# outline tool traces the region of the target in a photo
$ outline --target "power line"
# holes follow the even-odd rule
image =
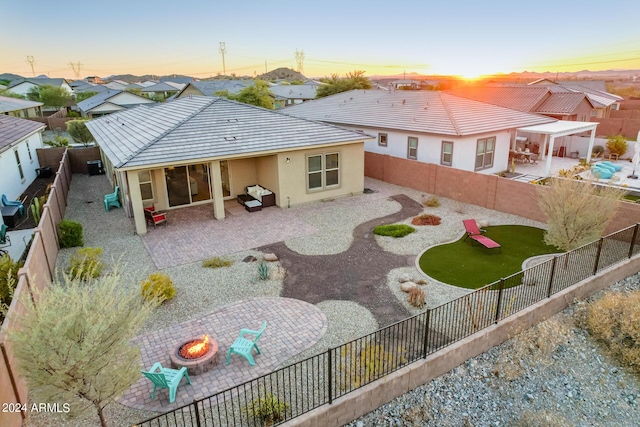
[[[82,64],[78,61],[77,63],[73,63],[71,60],[69,63],[74,73],[76,81],[80,79],[80,75],[83,64]]]
[[[294,53],[297,65],[297,72],[303,74],[304,66],[304,61],[305,57],[304,50],[299,51],[296,49],[295,53]]]

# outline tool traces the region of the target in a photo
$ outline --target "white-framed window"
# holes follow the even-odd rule
[[[307,156],[307,189],[310,191],[318,191],[324,189],[337,188],[340,184],[340,155],[337,151],[330,153],[326,153],[310,155]]]
[[[378,136],[378,145],[381,146],[386,147],[388,143],[388,134],[384,133],[379,133]]]
[[[24,173],[21,165],[21,161],[19,155],[18,150],[15,150],[14,152],[18,168],[21,180],[24,181],[25,179]]]
[[[450,166],[452,165],[453,142],[449,141],[442,141],[441,152],[441,162],[439,162],[443,165]]]
[[[30,162],[33,163],[33,159],[32,154],[30,148],[29,142],[27,140],[26,145],[28,154]]]
[[[493,167],[493,162],[495,146],[495,137],[491,137],[489,138],[479,139],[477,142],[476,159],[475,170],[480,170]]]
[[[417,159],[418,142],[418,138],[416,137],[408,137],[407,156],[408,159]]]
[[[154,200],[153,184],[151,170],[145,170],[143,171],[138,171],[138,175],[141,197],[143,201],[150,201]]]

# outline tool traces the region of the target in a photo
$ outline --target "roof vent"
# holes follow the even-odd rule
[[[235,118],[231,119],[227,119],[227,122],[232,123],[238,122],[239,120]]]
[[[402,102],[403,105],[405,105],[406,101],[406,99],[403,99]]]

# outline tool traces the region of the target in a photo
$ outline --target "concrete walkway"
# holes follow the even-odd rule
[[[119,403],[135,408],[159,412],[165,412],[214,394],[268,373],[287,360],[316,343],[327,331],[327,319],[320,309],[311,304],[287,298],[254,298],[225,306],[209,315],[137,337],[133,342],[141,348],[143,368],[150,369],[155,362],[160,362],[165,367],[170,367],[169,353],[175,346],[188,339],[207,334],[217,341],[219,346],[219,360],[217,365],[203,375],[190,375],[191,385],[186,384],[184,378],[178,389],[175,403],[169,403],[168,389],[159,389],[156,393],[156,399],[151,401],[152,383],[143,377],[139,380],[119,399]],[[225,358],[229,347],[237,337],[241,328],[258,330],[266,319],[268,326],[258,342],[262,354],[255,355],[256,366],[250,366],[247,360],[237,355],[232,355],[229,365],[225,365]]]

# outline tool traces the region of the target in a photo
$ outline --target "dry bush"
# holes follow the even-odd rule
[[[524,374],[527,364],[539,366],[549,366],[552,362],[551,356],[557,349],[560,344],[567,342],[569,338],[573,333],[570,327],[565,323],[558,320],[552,319],[541,323],[517,335],[512,341],[512,348],[504,352],[497,361],[494,373],[505,379],[510,381],[520,377]]]
[[[573,427],[573,424],[559,413],[547,410],[543,410],[539,412],[527,411],[522,413],[519,419],[511,424],[513,427]]]
[[[408,296],[408,300],[411,305],[419,308],[423,308],[425,304],[425,294],[422,288],[414,287],[409,290]]]
[[[424,206],[429,207],[438,207],[440,206],[440,202],[438,197],[434,195],[433,195],[428,198],[427,198],[422,202]]]
[[[441,221],[441,218],[435,215],[427,214],[422,214],[413,218],[411,222],[413,226],[414,225],[420,226],[423,225],[440,225]]]
[[[630,368],[637,373],[640,373],[640,290],[629,293],[612,292],[606,294],[603,298],[588,305],[585,319],[587,328],[592,335],[606,346],[613,356],[620,360],[622,364]]]

